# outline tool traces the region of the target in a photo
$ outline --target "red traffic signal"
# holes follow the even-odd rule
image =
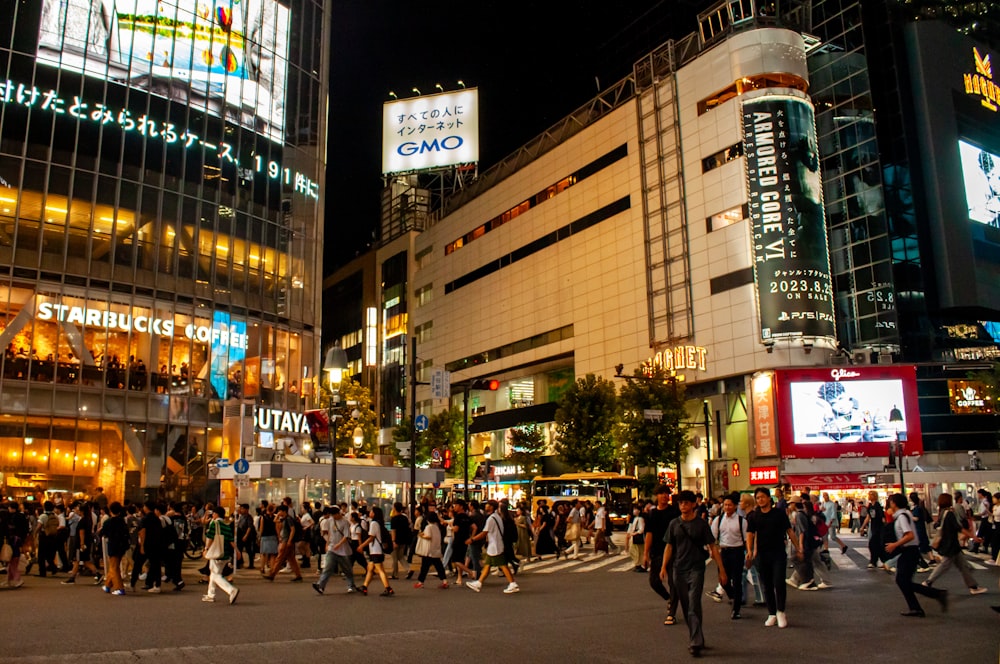
[[[478,379],[473,381],[470,386],[470,389],[497,391],[500,385],[500,381],[495,379]]]
[[[452,465],[452,453],[450,449],[445,449],[443,457],[443,469],[450,469]]]

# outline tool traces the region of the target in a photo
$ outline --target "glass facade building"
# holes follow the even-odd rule
[[[289,3],[282,0],[44,0],[32,3],[6,2],[0,21],[0,344],[4,351],[0,383],[0,479],[6,494],[18,496],[41,489],[87,492],[100,485],[115,499],[164,491],[177,498],[192,498],[211,478],[216,458],[239,457],[247,439],[223,431],[253,432],[254,408],[230,407],[235,404],[302,413],[316,392],[325,155],[329,2],[318,0]]]

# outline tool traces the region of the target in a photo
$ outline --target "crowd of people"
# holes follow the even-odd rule
[[[731,619],[739,620],[748,602],[768,610],[764,626],[786,628],[788,586],[802,592],[833,588],[829,573],[833,568],[830,549],[848,550],[838,534],[846,512],[849,529],[868,538],[869,570],[883,569],[892,573],[908,607],[901,616],[918,618],[926,616],[916,595],[932,598],[947,612],[948,592],[933,585],[952,566],[959,570],[971,596],[988,592],[974,580],[963,552],[989,544],[993,565],[998,563],[995,543],[1000,535],[1000,495],[980,490],[976,507],[971,509],[960,492],[940,494],[935,516],[916,493],[888,495],[884,507],[877,492],[870,491],[866,500],[839,502],[806,489],[800,493],[758,487],[752,495],[736,493],[707,501],[699,494],[684,490],[672,498],[670,489],[662,485],[655,490],[653,502],[635,508],[626,532],[636,571],[649,574],[649,585],[668,605],[664,625],[676,625],[679,605],[689,628],[689,652],[697,658],[705,646],[701,604],[707,563],[714,561],[718,569],[718,587],[705,593],[718,603],[728,598],[732,605]],[[919,570],[930,574],[921,584],[913,580]]]
[[[438,503],[426,498],[414,510],[413,521],[401,503],[368,506],[364,501],[328,506],[284,499],[279,503],[241,504],[233,514],[212,503],[197,505],[149,501],[141,504],[110,502],[99,487],[94,496],[80,500],[0,501],[0,565],[6,569],[0,587],[20,588],[23,574],[64,575],[63,585],[90,579],[113,597],[142,591],[157,595],[167,583],[177,592],[186,586],[182,571],[184,554],[205,551],[197,582],[207,586],[202,601],[214,602],[219,588],[235,603],[240,591],[232,583],[235,569],[254,569],[269,582],[286,573],[291,583],[304,582],[303,570],[316,566],[315,592],[324,595],[332,578],[343,578],[346,593],[366,595],[377,576],[383,597],[395,595],[394,581],[405,579],[420,591],[433,570],[442,589],[461,585],[480,593],[494,569],[505,580],[504,594],[520,592],[516,577],[522,566],[549,556],[577,560],[592,541],[594,554],[616,554],[609,511],[600,501],[566,500],[551,506],[541,500],[533,511],[526,502],[454,500]],[[814,591],[833,588],[831,550],[847,551],[839,535],[841,524],[869,539],[869,569],[892,572],[907,604],[906,617],[925,615],[916,595],[932,598],[947,610],[948,594],[934,585],[951,567],[957,568],[971,595],[987,592],[974,578],[964,553],[981,547],[996,559],[1000,537],[1000,495],[981,491],[971,506],[960,492],[938,496],[936,514],[916,495],[889,494],[884,504],[873,490],[866,499],[838,501],[826,494],[757,488],[753,494],[733,494],[707,500],[687,490],[673,496],[669,487],[659,485],[652,499],[634,504],[621,553],[630,553],[634,572],[648,574],[649,585],[668,605],[664,625],[674,625],[682,615],[689,626],[691,654],[698,655],[705,644],[701,624],[701,595],[732,603],[731,619],[740,619],[747,604],[767,608],[765,626],[787,627],[787,590]],[[704,593],[706,564],[713,560],[718,567],[718,585]],[[923,583],[913,582],[917,571],[929,573]]]

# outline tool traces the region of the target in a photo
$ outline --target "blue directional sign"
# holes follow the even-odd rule
[[[230,465],[229,458],[219,458],[216,462],[216,467],[220,469],[226,468]]]
[[[423,414],[420,414],[416,416],[414,423],[416,431],[423,431],[427,430],[429,422],[427,416]]]
[[[237,474],[246,474],[249,470],[249,463],[246,459],[242,458],[235,461],[233,465],[234,472]]]

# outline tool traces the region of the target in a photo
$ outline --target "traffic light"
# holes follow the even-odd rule
[[[452,467],[452,453],[450,449],[445,449],[443,457],[443,468],[447,470]]]
[[[500,384],[499,380],[493,379],[476,379],[471,382],[470,389],[482,390],[497,391]]]

